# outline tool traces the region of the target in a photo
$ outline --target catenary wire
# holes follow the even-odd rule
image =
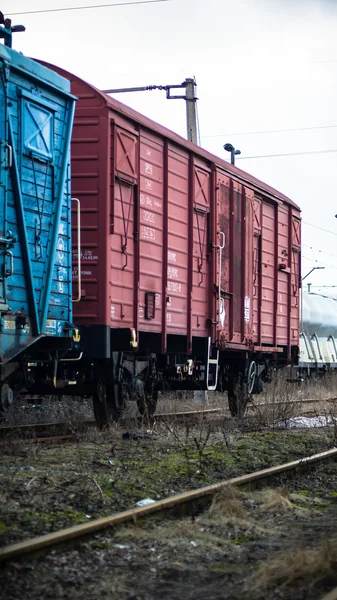
[[[304,259],[312,263],[315,263],[326,266],[326,267],[331,268],[335,270],[337,270],[337,267],[333,265],[325,263],[319,260],[307,257],[303,255],[302,254],[302,259]]]
[[[158,3],[165,2],[169,2],[173,0],[140,0],[138,1],[131,1],[105,4],[74,7],[69,7],[49,9],[45,9],[29,11],[25,11],[10,13],[9,17],[10,16],[36,14],[56,12],[72,11],[79,10],[94,9],[112,7],[117,7],[133,5],[144,4]]]
[[[323,126],[314,126],[298,128],[289,128],[285,129],[265,130],[258,131],[240,132],[236,132],[220,134],[203,136],[203,138],[214,138],[234,136],[249,135],[272,134],[276,133],[293,132],[302,131],[317,130],[324,129],[337,128],[337,125],[325,125]]]
[[[317,252],[323,255],[328,256],[334,258],[336,258],[336,254],[331,254],[323,250],[319,249],[307,244],[302,244],[302,246],[311,250],[314,252]]]
[[[328,230],[319,226],[312,224],[303,220],[302,223],[309,226],[325,232],[335,236],[337,236],[337,233],[330,230]]]
[[[258,159],[264,158],[281,157],[293,156],[306,155],[324,154],[329,153],[333,153],[337,152],[337,149],[333,149],[329,150],[321,150],[315,151],[297,152],[292,153],[274,154],[265,155],[247,156],[249,157],[242,156],[238,156],[236,160]]]

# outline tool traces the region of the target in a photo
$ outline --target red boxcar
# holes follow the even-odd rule
[[[290,199],[255,178],[155,123],[64,70],[55,69],[70,80],[72,93],[78,97],[72,140],[72,195],[79,199],[81,208],[81,277],[78,281],[78,254],[75,234],[73,264],[74,286],[79,285],[81,298],[74,308],[74,320],[80,327],[84,354],[96,370],[91,376],[97,379],[96,408],[99,420],[119,413],[125,393],[136,395],[141,410],[154,410],[158,388],[194,388],[227,390],[232,414],[242,411],[250,393],[261,391],[261,381],[270,378],[270,363],[285,364],[297,356],[299,337],[300,237],[300,210]],[[97,377],[97,365],[101,365],[101,376]]]

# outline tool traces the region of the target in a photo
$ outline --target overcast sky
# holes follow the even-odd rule
[[[16,23],[26,25],[26,32],[14,35],[14,48],[27,55],[45,60],[65,68],[100,88],[176,84],[195,76],[198,86],[198,109],[202,146],[220,156],[229,158],[223,149],[224,143],[231,142],[242,151],[242,159],[237,161],[238,166],[272,185],[293,199],[302,208],[303,276],[314,266],[324,266],[325,270],[316,270],[304,281],[317,285],[336,286],[323,290],[337,296],[337,140],[337,0],[171,0],[159,3],[35,14],[13,14],[25,11],[105,4],[110,0],[2,0],[0,9]],[[167,101],[162,91],[117,95],[120,100],[180,134],[185,135],[185,107],[183,101]],[[252,159],[248,157],[299,152],[319,152],[315,154]],[[271,133],[259,133],[281,129],[298,129],[294,131]]]

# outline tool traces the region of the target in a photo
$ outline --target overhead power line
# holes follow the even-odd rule
[[[337,152],[337,149],[332,149],[330,150],[309,151],[303,152],[286,153],[280,154],[259,155],[253,156],[241,156],[237,157],[237,160],[258,159],[264,158],[283,157],[289,156],[310,155],[326,153],[333,153]]]
[[[322,262],[322,261],[307,257],[302,255],[302,258],[313,263],[323,265],[326,267],[331,268],[335,270],[337,270],[337,267],[334,265],[329,264]]]
[[[270,134],[277,133],[291,132],[302,131],[315,130],[324,129],[337,128],[337,125],[328,125],[324,126],[315,126],[299,128],[292,128],[284,129],[268,130],[256,131],[244,132],[228,133],[213,135],[203,136],[203,138],[210,138],[227,137],[231,136],[250,135]]]
[[[323,255],[330,256],[328,257],[336,258],[336,254],[331,254],[321,249],[313,247],[313,246],[306,244],[302,244],[302,246],[307,248],[318,254]]]
[[[337,233],[330,230],[328,230],[319,226],[312,224],[303,220],[302,223],[309,226],[327,233],[331,234],[335,236],[337,236]]]
[[[165,2],[169,2],[173,0],[140,0],[138,1],[131,1],[115,3],[104,4],[98,5],[80,6],[76,7],[69,7],[50,9],[45,9],[29,11],[25,11],[10,13],[9,17],[10,16],[33,14],[47,13],[58,12],[70,11],[90,9],[94,9],[112,7],[117,7],[133,5],[144,4],[158,3]]]

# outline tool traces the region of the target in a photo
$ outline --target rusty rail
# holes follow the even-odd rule
[[[182,493],[164,500],[156,502],[147,506],[129,510],[107,517],[97,519],[89,523],[85,523],[8,546],[0,550],[0,561],[6,561],[21,556],[27,555],[43,549],[54,547],[62,543],[95,533],[109,527],[113,527],[128,522],[135,522],[139,519],[202,499],[210,499],[225,486],[234,486],[241,487],[253,483],[270,479],[278,475],[306,467],[321,461],[337,458],[337,448],[298,460],[227,480],[222,482],[188,492]]]

